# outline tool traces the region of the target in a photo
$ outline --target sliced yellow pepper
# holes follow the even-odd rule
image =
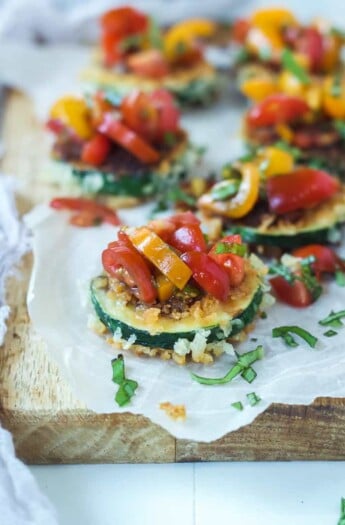
[[[161,273],[159,273],[156,278],[156,281],[158,297],[161,302],[166,302],[173,294],[175,289],[175,285],[164,275]]]
[[[277,92],[277,84],[273,77],[269,76],[264,76],[262,77],[256,77],[248,78],[241,83],[240,87],[240,91],[247,97],[257,102],[259,102],[268,96],[276,92]]]
[[[65,125],[70,128],[82,139],[87,139],[91,137],[94,132],[92,127],[90,111],[86,103],[82,98],[71,96],[66,96],[61,98],[55,102],[50,111],[50,118],[60,120]]]
[[[180,50],[189,50],[193,42],[197,38],[209,38],[215,33],[216,27],[215,23],[206,19],[195,19],[190,19],[179,23],[170,28],[164,35],[164,49],[166,57],[170,60],[173,61],[184,53]]]
[[[320,83],[316,80],[306,85],[301,82],[294,74],[287,70],[283,70],[280,74],[278,80],[279,89],[280,91],[289,95],[303,98],[307,102],[311,109],[316,110],[320,109],[322,102],[322,87]]]
[[[246,41],[246,46],[250,52],[254,54],[259,56],[263,56],[267,54],[267,59],[276,58],[281,51],[284,47],[284,43],[282,38],[277,29],[269,26],[264,28],[260,27],[253,27],[249,30]]]
[[[169,246],[155,233],[146,227],[142,227],[140,228],[128,228],[126,231],[133,245],[164,275],[179,289],[183,289],[192,275],[192,272],[189,268]]]
[[[255,11],[250,18],[252,25],[259,27],[265,27],[269,26],[279,28],[290,25],[298,25],[298,21],[292,13],[292,12],[284,8],[263,8]]]
[[[238,166],[241,172],[242,178],[238,192],[233,198],[222,200],[215,200],[213,196],[215,187],[219,185],[224,185],[227,181],[223,181],[214,186],[211,192],[202,196],[198,202],[199,207],[205,211],[236,219],[241,218],[248,214],[251,211],[258,199],[259,194],[260,174],[259,167],[252,163],[248,162]]]
[[[323,108],[326,114],[333,118],[345,119],[345,86],[344,77],[340,78],[338,82],[335,76],[330,76],[325,78],[323,88],[323,100],[322,102]],[[339,89],[339,93],[335,93],[335,88],[337,85]]]
[[[263,149],[260,153],[260,159],[267,161],[267,166],[264,170],[264,173],[267,178],[277,175],[290,173],[294,167],[294,159],[292,155],[288,152],[276,147],[271,146]]]

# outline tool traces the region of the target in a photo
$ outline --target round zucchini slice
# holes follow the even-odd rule
[[[127,341],[131,336],[135,336],[134,344],[152,348],[173,349],[175,344],[181,339],[192,341],[198,332],[206,334],[207,343],[216,342],[229,339],[236,335],[252,322],[261,304],[264,293],[262,287],[261,278],[255,270],[248,265],[249,270],[241,286],[234,290],[226,303],[221,303],[211,298],[204,315],[198,318],[191,313],[187,316],[179,320],[164,315],[158,316],[153,312],[152,319],[148,310],[138,309],[134,306],[117,301],[110,297],[106,289],[98,284],[105,280],[99,277],[92,280],[90,290],[92,303],[98,317],[111,333],[120,333],[122,340]]]

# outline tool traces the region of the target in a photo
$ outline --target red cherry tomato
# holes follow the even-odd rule
[[[248,111],[246,119],[249,126],[253,127],[272,126],[278,124],[291,122],[297,120],[309,111],[309,105],[302,99],[284,94],[273,94],[254,106]]]
[[[270,209],[273,213],[282,214],[301,209],[311,208],[328,199],[338,191],[340,187],[339,181],[324,171],[308,168],[299,168],[289,174],[276,176],[268,179],[266,182],[267,195]]]
[[[98,129],[100,132],[104,134],[112,140],[120,145],[131,153],[144,163],[149,164],[158,162],[160,156],[159,152],[155,149],[137,134],[119,121],[120,120],[114,119],[113,114],[107,113],[104,117],[102,122]]]
[[[121,106],[121,110],[124,121],[130,128],[151,141],[159,141],[164,138],[165,133],[169,132],[174,133],[178,130],[180,114],[175,104],[173,97],[165,89],[159,89],[149,94],[142,92],[134,91],[123,99]]]
[[[295,49],[300,53],[304,55],[308,58],[310,66],[311,71],[318,71],[322,67],[322,63],[324,50],[324,44],[322,35],[316,27],[309,27],[302,30],[301,33],[297,39],[295,45]]]
[[[71,218],[71,223],[80,226],[91,226],[101,222],[106,222],[113,225],[119,225],[120,221],[115,211],[90,199],[66,197],[53,198],[50,203],[51,207],[57,210],[69,210],[79,212]]]
[[[310,305],[313,301],[312,295],[306,286],[302,281],[296,280],[294,283],[290,284],[287,280],[280,276],[278,276],[271,279],[270,283],[277,298],[281,301],[291,306],[298,307],[305,307]]]
[[[244,44],[248,33],[251,27],[249,20],[245,19],[236,19],[231,29],[231,36],[234,41],[240,44]]]
[[[130,277],[137,285],[140,299],[144,302],[149,304],[154,302],[157,296],[157,290],[153,284],[150,270],[144,258],[138,252],[135,248],[115,241],[114,243],[111,243],[111,247],[103,251],[102,256],[102,261],[104,269],[112,276],[117,277],[116,271],[121,268],[124,268],[128,273]]]
[[[202,289],[207,293],[213,296],[220,301],[226,301],[228,297],[230,289],[230,284],[228,275],[225,269],[218,265],[210,256],[205,253],[190,251],[192,252],[187,252],[181,255],[181,259],[186,263],[193,272],[192,276]]]
[[[111,143],[107,137],[99,133],[98,133],[83,145],[81,156],[81,161],[94,166],[98,166],[102,165],[105,161],[107,157],[111,147]]]
[[[169,244],[173,247],[182,252],[192,251],[205,252],[207,248],[205,239],[201,230],[200,226],[195,224],[180,226],[172,235],[169,240]]]
[[[129,70],[140,76],[149,78],[160,79],[169,74],[170,70],[169,64],[161,51],[157,49],[149,49],[131,54],[127,59],[126,63]]]
[[[318,276],[322,273],[334,273],[338,269],[343,269],[345,266],[345,264],[335,252],[330,248],[326,246],[318,244],[313,244],[295,249],[292,253],[293,256],[301,258],[306,258],[310,256],[315,256],[315,261],[312,265],[315,272]]]
[[[167,218],[168,221],[172,223],[178,228],[183,226],[194,225],[200,225],[200,220],[190,211],[186,211],[188,212],[184,212],[178,213],[172,216]]]

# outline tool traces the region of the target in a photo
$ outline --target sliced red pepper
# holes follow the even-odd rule
[[[131,153],[144,163],[149,164],[158,162],[160,157],[160,153],[144,140],[137,134],[111,115],[109,112],[104,117],[102,122],[98,129],[102,133],[120,145]]]
[[[181,259],[187,264],[192,271],[194,279],[205,292],[211,295],[220,301],[226,301],[228,297],[230,289],[230,283],[228,273],[208,255],[205,253],[190,251],[192,252],[187,252],[181,255]]]
[[[145,260],[138,252],[135,248],[119,243],[114,242],[111,247],[103,251],[102,256],[102,263],[106,271],[111,275],[116,278],[118,269],[123,268],[127,271],[131,279],[135,282],[138,289],[140,300],[148,304],[153,303],[157,297],[157,291],[152,281],[152,278],[150,270]]]
[[[266,182],[267,195],[270,209],[273,213],[282,214],[301,209],[307,209],[315,206],[333,196],[340,189],[340,182],[335,178],[324,171],[311,168],[298,168],[289,174],[276,176],[269,178]]]
[[[60,197],[52,199],[49,206],[57,210],[69,210],[79,212],[71,218],[71,223],[80,226],[90,226],[105,222],[117,226],[121,224],[116,212],[109,207],[99,204],[92,200],[83,198]]]
[[[205,239],[203,234],[199,225],[195,224],[180,226],[172,235],[169,240],[169,244],[181,252],[190,251],[206,252],[207,247]]]
[[[111,143],[107,137],[100,133],[98,133],[83,145],[81,156],[81,161],[94,166],[98,166],[102,165],[105,161],[109,153],[111,147]]]
[[[309,109],[307,102],[300,98],[280,93],[271,95],[259,103],[255,105],[248,111],[246,119],[249,126],[252,127],[258,127],[273,126],[273,125],[293,122],[308,113]]]

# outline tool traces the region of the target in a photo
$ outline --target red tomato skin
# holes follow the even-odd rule
[[[127,57],[126,63],[129,70],[140,76],[149,78],[160,79],[168,75],[170,71],[170,67],[162,52],[156,49],[150,49],[144,51],[136,52]]]
[[[230,281],[230,286],[235,287],[239,286],[243,281],[245,276],[244,261],[243,257],[231,253],[217,254],[216,252],[218,243],[242,244],[242,240],[241,235],[237,234],[232,234],[223,238],[213,246],[209,253],[210,256],[221,266],[227,271]]]
[[[193,273],[193,277],[202,289],[208,294],[223,302],[227,300],[230,289],[230,284],[228,275],[225,269],[218,265],[208,254],[194,251],[182,253],[181,258],[189,267]]]
[[[322,65],[323,54],[324,50],[324,44],[322,35],[316,27],[309,27],[304,29],[298,39],[297,39],[295,47],[297,51],[303,54],[308,57],[311,71],[315,72],[319,70]]]
[[[231,29],[231,39],[240,44],[244,44],[246,40],[246,38],[251,27],[249,20],[240,18],[240,19],[235,20],[235,21]]]
[[[169,240],[169,244],[181,252],[194,251],[202,252],[206,252],[207,247],[205,239],[199,225],[192,225],[180,226],[172,235]]]
[[[335,252],[330,248],[326,246],[318,244],[312,244],[306,246],[295,249],[292,253],[293,256],[301,258],[305,258],[311,256],[315,256],[315,261],[312,265],[314,270],[316,274],[325,273],[335,273],[335,271],[344,265],[344,264]]]
[[[178,228],[184,226],[192,225],[192,224],[196,225],[200,225],[200,220],[190,211],[186,211],[188,212],[184,212],[178,213],[172,216],[167,218],[167,220],[173,224]]]
[[[80,216],[74,216],[71,222],[74,224],[82,226],[88,225],[92,225],[92,216],[94,221],[98,219],[102,221],[116,226],[120,225],[120,221],[115,211],[108,207],[100,204],[90,199],[83,198],[63,197],[55,198],[50,201],[50,207],[51,207],[57,210],[69,210],[79,212]]]
[[[249,127],[259,127],[272,126],[277,124],[288,123],[297,120],[309,111],[309,106],[303,99],[296,97],[280,93],[271,95],[251,108],[247,113],[246,120]]]
[[[290,174],[276,176],[268,179],[266,183],[266,188],[269,205],[271,212],[278,214],[282,214],[301,209],[307,209],[315,206],[333,196],[339,190],[340,186],[339,181],[324,171],[311,168],[298,168]]]
[[[81,161],[94,166],[98,166],[102,165],[105,161],[109,153],[111,146],[109,139],[105,136],[99,133],[98,133],[83,145],[81,156]]]
[[[112,276],[117,277],[116,270],[123,268],[127,271],[131,278],[137,285],[140,299],[145,303],[150,304],[156,300],[157,296],[157,290],[153,284],[150,270],[145,260],[134,247],[131,247],[121,243],[116,244],[116,240],[111,247],[103,251],[102,256],[102,263],[105,270]]]
[[[311,294],[303,282],[297,280],[292,284],[288,283],[283,277],[278,276],[271,279],[270,283],[275,294],[278,299],[279,300],[291,306],[299,308],[303,308],[309,306],[313,301]]]

